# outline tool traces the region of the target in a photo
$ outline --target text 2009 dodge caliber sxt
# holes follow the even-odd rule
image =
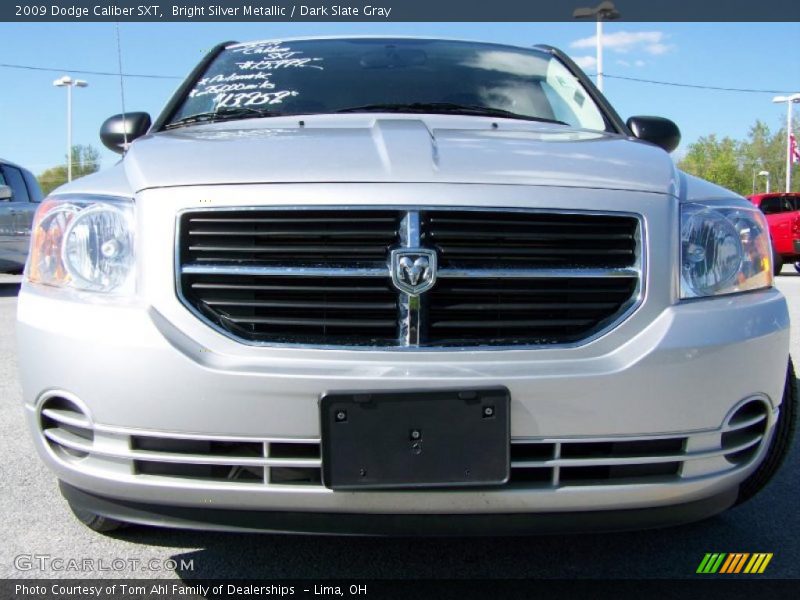
[[[61,482],[61,490],[79,519],[100,532],[127,522],[199,528],[377,534],[488,534],[659,526],[706,518],[756,494],[776,472],[791,440],[795,403],[786,300],[772,286],[770,238],[764,216],[739,195],[677,171],[668,153],[679,141],[678,127],[664,118],[634,117],[624,122],[581,71],[557,49],[424,39],[337,38],[276,40],[220,45],[196,68],[152,125],[145,112],[113,116],[100,131],[105,144],[126,154],[117,166],[58,189],[39,207],[17,317],[26,416],[39,453]]]

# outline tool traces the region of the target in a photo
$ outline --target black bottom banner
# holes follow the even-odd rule
[[[55,580],[0,580],[0,598],[20,600],[48,599],[59,600],[119,599],[136,600],[306,598],[310,599],[357,598],[381,599],[386,598],[494,598],[498,600],[510,598],[541,599],[654,598],[722,598],[732,600],[768,597],[772,600],[797,597],[798,580],[773,580],[748,577],[739,579],[727,578],[698,578],[678,580],[547,580],[358,580],[284,580],[264,581],[188,580],[184,581],[162,580],[65,579]]]

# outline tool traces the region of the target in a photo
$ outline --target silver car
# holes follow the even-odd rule
[[[0,159],[0,272],[21,272],[25,263],[30,243],[31,226],[36,208],[42,199],[42,195],[38,182],[32,173],[10,162]]]
[[[493,533],[659,526],[707,518],[751,497],[770,480],[788,450],[796,408],[795,380],[789,357],[789,319],[785,298],[773,287],[769,232],[764,216],[742,197],[678,171],[669,155],[681,137],[671,120],[636,116],[624,121],[572,61],[553,47],[520,48],[486,43],[404,38],[311,38],[219,45],[197,66],[153,124],[145,113],[119,114],[103,123],[101,138],[125,157],[114,167],[56,190],[37,212],[32,248],[18,304],[18,339],[25,412],[37,450],[56,476],[75,515],[98,532],[129,523],[199,528],[376,534]]]

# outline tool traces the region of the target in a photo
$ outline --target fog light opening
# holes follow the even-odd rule
[[[45,442],[55,455],[66,460],[78,460],[88,456],[94,441],[94,434],[92,421],[85,410],[78,403],[63,396],[53,396],[48,398],[41,404],[39,412],[39,426]]]
[[[755,458],[764,442],[769,421],[769,406],[761,399],[748,401],[732,413],[725,424],[721,440],[722,450],[727,451],[724,456],[727,461],[734,465],[741,465],[749,462]]]

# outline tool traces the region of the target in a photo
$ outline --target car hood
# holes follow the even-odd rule
[[[678,174],[669,155],[655,146],[620,136],[530,122],[444,116],[424,119],[416,115],[361,115],[262,119],[183,127],[146,136],[132,144],[122,164],[133,191],[156,187],[244,183],[351,182],[467,183],[535,185],[616,189],[676,194]]]

